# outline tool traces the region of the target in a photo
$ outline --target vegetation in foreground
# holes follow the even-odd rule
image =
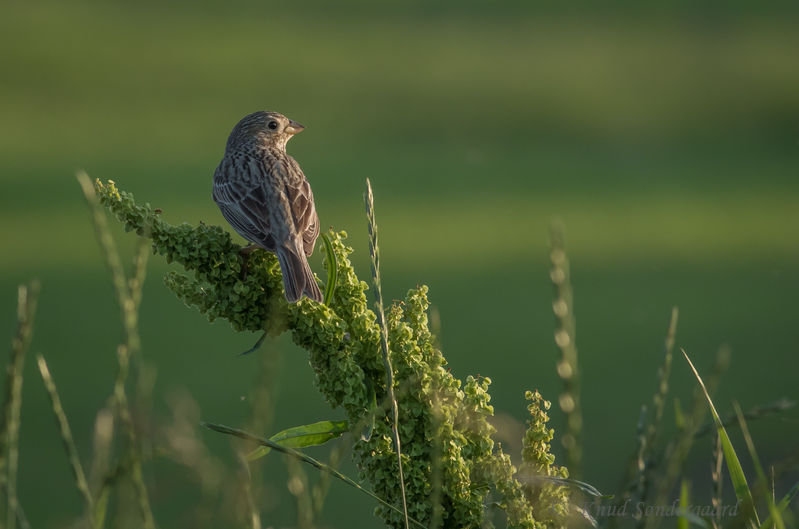
[[[377,315],[366,307],[366,286],[353,271],[343,233],[327,233],[327,281],[324,305],[307,300],[287,305],[280,290],[280,273],[273,255],[261,252],[243,275],[240,248],[220,227],[169,226],[150,206],[138,206],[130,195],[118,191],[113,183],[96,183],[94,191],[84,175],[81,181],[92,209],[98,236],[113,276],[126,336],[118,351],[119,368],[111,398],[98,415],[92,472],[84,471],[46,361],[40,355],[36,361],[52,403],[77,486],[85,502],[84,524],[102,528],[110,513],[125,516],[126,503],[117,495],[113,509],[108,507],[116,486],[126,483],[134,488],[139,522],[146,527],[155,527],[142,467],[153,455],[151,443],[136,423],[127,388],[131,362],[138,352],[137,318],[148,247],[142,242],[130,278],[126,277],[96,198],[130,229],[152,242],[152,251],[182,265],[189,275],[172,272],[165,278],[167,286],[189,305],[196,307],[211,319],[225,318],[238,330],[263,330],[264,336],[290,332],[295,343],[308,350],[318,389],[332,407],[343,407],[348,421],[323,421],[286,430],[267,438],[217,424],[205,426],[262,445],[243,459],[255,460],[276,449],[370,495],[378,504],[376,512],[391,527],[490,527],[500,511],[507,527],[559,527],[579,523],[599,524],[577,498],[588,496],[603,498],[592,486],[568,478],[565,468],[555,466],[549,447],[554,432],[547,427],[549,404],[536,392],[528,392],[530,416],[519,470],[493,441],[487,379],[468,377],[464,385],[451,375],[428,327],[426,287],[418,287],[384,313],[380,293],[379,252],[371,191],[367,200]],[[675,514],[681,522],[718,525],[743,521],[753,527],[785,527],[785,513],[799,486],[795,486],[777,503],[748,435],[744,435],[758,475],[751,489],[706,386],[695,370],[704,395],[681,420],[679,436],[663,449],[656,448],[667,392],[677,320],[676,309],[672,316],[652,416],[639,423],[639,449],[626,486],[612,501],[617,505],[652,499],[657,506],[670,494],[709,404],[718,434],[714,506],[719,507],[703,517],[691,509],[687,483],[683,481],[680,508]],[[563,357],[557,369],[565,384],[559,403],[567,418],[566,446],[569,462],[577,467],[581,458],[579,381],[568,267],[559,229],[552,236],[552,279],[557,293],[553,306],[558,325],[555,336]],[[2,465],[7,501],[6,526],[28,525],[15,495],[21,374],[32,325],[37,287],[20,288],[18,336],[13,343],[4,411]],[[348,433],[353,456],[369,489],[296,449],[329,441]],[[726,463],[741,508],[729,521],[721,507],[722,460]],[[247,500],[231,516],[244,526],[260,527],[258,508],[252,501],[249,478],[239,479]],[[298,518],[298,525],[313,523],[308,513],[317,512],[325,493],[322,488]],[[649,527],[659,525],[662,516],[642,515],[636,523]],[[753,417],[789,407],[789,402],[750,412]],[[756,496],[766,503],[768,515],[761,523],[756,507]],[[185,443],[173,443],[171,456],[180,460]],[[747,433],[744,413],[736,407],[736,421]],[[618,516],[599,520],[610,526],[619,522]]]

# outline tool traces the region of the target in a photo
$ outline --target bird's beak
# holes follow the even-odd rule
[[[285,132],[289,134],[293,135],[302,131],[306,127],[298,122],[291,120],[289,122],[289,126],[285,128]]]

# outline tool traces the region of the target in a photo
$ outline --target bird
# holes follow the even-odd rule
[[[252,244],[241,251],[247,253],[256,248],[263,248],[275,254],[279,262],[287,301],[294,304],[304,296],[322,303],[323,297],[307,259],[313,253],[316,240],[320,232],[320,224],[310,185],[296,160],[285,151],[287,142],[306,127],[276,112],[258,111],[245,116],[234,127],[228,138],[223,158],[214,173],[212,195],[223,216],[236,232]]]

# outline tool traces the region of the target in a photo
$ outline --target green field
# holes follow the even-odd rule
[[[631,454],[640,405],[650,401],[671,306],[681,308],[677,342],[705,369],[723,343],[732,349],[732,361],[715,401],[727,413],[734,397],[744,409],[797,394],[799,259],[799,12],[787,4],[710,12],[677,3],[667,10],[589,12],[475,5],[397,8],[315,6],[315,10],[243,2],[224,9],[208,4],[176,6],[38,2],[6,6],[0,25],[0,117],[0,317],[9,340],[14,328],[16,285],[38,276],[43,285],[32,351],[46,355],[84,459],[90,454],[94,415],[111,391],[121,328],[112,290],[74,174],[81,168],[162,209],[169,222],[224,222],[210,197],[211,177],[231,128],[241,116],[258,109],[277,110],[308,126],[288,147],[312,183],[322,224],[348,231],[360,277],[368,279],[367,235],[362,196],[367,176],[374,186],[383,260],[384,296],[401,299],[409,287],[426,283],[442,322],[442,345],[455,375],[490,375],[496,413],[525,420],[524,390],[536,388],[554,402],[559,392],[547,256],[547,228],[553,216],[564,220],[571,261],[583,380],[586,481],[612,493]],[[199,419],[240,425],[249,412],[247,398],[260,356],[234,357],[258,337],[236,334],[224,321],[212,324],[174,298],[160,280],[168,265],[153,257],[142,309],[141,332],[145,362],[157,371],[152,407],[162,423],[185,391],[197,402]],[[20,500],[34,527],[60,527],[81,513],[81,506],[34,361],[27,359],[21,431]],[[280,339],[280,373],[275,375],[274,430],[339,415],[316,395],[305,352]],[[160,527],[191,527],[186,514],[199,500],[195,477],[184,468],[160,459],[145,471]],[[265,527],[294,525],[295,508],[279,456],[262,461],[266,486],[261,502]],[[796,410],[751,424],[761,458],[773,462],[796,452]],[[329,527],[379,527],[368,499],[334,483],[322,520]],[[683,360],[674,359],[673,390],[686,403],[695,384]],[[201,431],[215,457],[232,461],[228,440]],[[696,480],[707,483],[710,441],[697,446]],[[134,240],[119,232],[123,250],[129,254]],[[310,263],[322,275],[319,253]],[[553,405],[553,427],[563,417]],[[310,451],[325,459],[325,448]]]

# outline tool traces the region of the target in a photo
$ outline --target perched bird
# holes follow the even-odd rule
[[[213,182],[213,198],[225,218],[238,233],[254,245],[276,254],[281,268],[286,298],[289,302],[296,302],[304,295],[320,303],[323,298],[307,259],[312,253],[320,230],[320,225],[311,188],[299,165],[285,150],[287,142],[297,133],[303,130],[304,126],[276,112],[259,111],[245,116],[233,129],[228,139],[224,156],[215,172]]]

